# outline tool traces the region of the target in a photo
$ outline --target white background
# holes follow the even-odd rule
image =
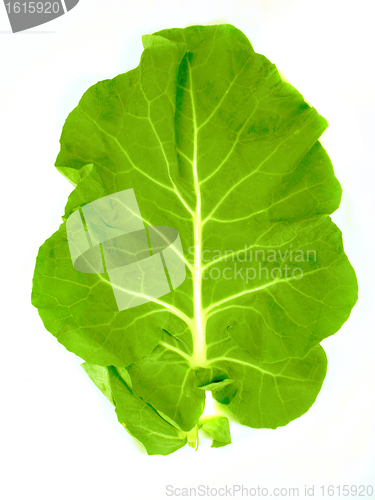
[[[372,2],[333,0],[188,0],[83,0],[64,17],[24,33],[12,34],[4,8],[0,4],[0,81],[1,235],[1,378],[0,447],[4,462],[1,467],[0,497],[6,500],[165,499],[166,485],[193,487],[202,484],[214,487],[237,484],[249,487],[299,487],[303,498],[305,485],[315,485],[315,498],[321,498],[320,485],[375,484],[375,420],[374,167],[372,147],[374,142],[374,50]],[[46,331],[30,301],[32,273],[38,248],[58,227],[63,208],[72,186],[54,169],[62,124],[85,90],[100,79],[111,78],[136,66],[142,50],[141,35],[165,28],[228,22],[243,30],[258,52],[265,54],[331,125],[322,138],[344,191],[341,207],[333,217],[343,231],[346,252],[357,272],[361,296],[349,320],[339,333],[323,342],[329,361],[328,375],[317,401],[307,414],[279,430],[254,430],[232,424],[233,445],[215,451],[206,441],[197,452],[187,447],[168,457],[150,457],[140,452],[117,421],[113,409],[80,368],[80,359],[69,353]]]

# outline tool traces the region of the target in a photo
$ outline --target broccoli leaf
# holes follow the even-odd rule
[[[204,408],[205,390],[210,391],[244,426],[274,428],[282,426],[306,412],[315,401],[326,374],[326,356],[319,342],[338,331],[357,300],[356,275],[344,252],[341,233],[329,216],[339,205],[342,191],[327,153],[318,140],[328,124],[278,72],[274,65],[254,50],[244,34],[229,24],[166,30],[143,37],[144,49],[138,68],[90,87],[65,122],[56,168],[76,186],[68,199],[61,227],[40,247],[34,275],[32,300],[48,330],[69,350],[86,360],[85,371],[115,405],[120,423],[152,453],[170,454],[189,440],[187,434],[197,427]],[[142,304],[121,311],[117,306],[109,271],[81,272],[74,268],[68,246],[67,223],[78,209],[85,223],[84,206],[108,196],[130,189],[134,191],[144,227],[171,227],[179,232],[187,278],[160,298],[150,297]],[[215,443],[222,421],[217,419],[210,428]]]
[[[121,372],[114,367],[105,367],[84,363],[82,366],[91,379],[95,384],[115,406],[117,415],[119,421],[124,427],[144,448],[149,455],[158,454],[165,455],[174,452],[186,444],[187,440],[186,434],[172,425],[161,417],[153,408],[133,393],[120,374]]]
[[[205,434],[207,434],[213,438],[211,447],[216,448],[224,446],[231,443],[231,439],[230,432],[229,422],[227,418],[222,416],[217,416],[213,417],[206,417],[201,419],[199,423],[199,427],[201,431]]]

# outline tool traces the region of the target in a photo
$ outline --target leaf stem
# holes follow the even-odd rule
[[[203,270],[201,254],[202,246],[202,231],[203,227],[202,220],[202,203],[197,164],[198,132],[195,104],[193,96],[193,88],[192,73],[190,64],[188,61],[189,71],[189,81],[194,130],[194,149],[192,165],[194,182],[194,187],[196,195],[196,203],[195,212],[193,217],[194,227],[194,245],[195,251],[193,275],[194,290],[193,294],[194,300],[194,310],[193,339],[193,364],[198,367],[207,365],[205,331],[206,325],[204,311],[202,305],[202,280]]]

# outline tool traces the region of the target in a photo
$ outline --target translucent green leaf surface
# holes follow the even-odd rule
[[[168,30],[144,37],[144,50],[138,68],[90,87],[65,122],[56,168],[76,186],[68,200],[61,227],[40,248],[35,269],[32,300],[48,330],[69,350],[88,362],[85,369],[98,386],[114,402],[119,420],[152,453],[168,454],[186,443],[186,435],[198,426],[204,407],[205,391],[210,391],[244,426],[277,428],[306,413],[315,400],[326,374],[326,356],[319,342],[338,331],[357,300],[357,278],[344,252],[341,233],[328,216],[340,206],[341,190],[328,155],[318,140],[328,124],[291,85],[283,81],[274,65],[254,50],[244,34],[229,24]],[[68,245],[66,224],[74,212],[99,199],[131,188],[134,192],[145,228],[166,226],[179,231],[187,279],[161,297],[122,311],[118,308],[108,272],[80,272],[74,268]]]
[[[202,431],[212,437],[212,447],[215,448],[221,447],[231,443],[231,438],[230,433],[229,422],[227,418],[222,416],[218,416],[209,418],[207,417],[200,420],[199,426]]]
[[[114,367],[103,367],[84,363],[83,368],[95,384],[116,407],[116,411],[119,421],[125,428],[144,448],[149,455],[158,454],[165,455],[174,452],[186,444],[187,440],[186,434],[175,427],[162,418],[152,407],[134,394],[120,374]]]

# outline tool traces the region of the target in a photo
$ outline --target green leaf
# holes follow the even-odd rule
[[[39,250],[36,269],[33,281],[33,303],[38,309],[45,326],[66,348],[92,364],[125,366],[151,352],[160,341],[162,329],[168,323],[177,325],[178,319],[166,310],[151,303],[142,306],[142,312],[135,316],[118,310],[108,275],[104,274],[81,273],[73,268],[66,236],[65,224],[62,224],[59,230],[48,239]]]
[[[326,374],[327,362],[325,352],[321,346],[315,347],[304,359],[292,358],[276,363],[260,363],[258,360],[229,342],[221,355],[212,360],[212,364],[219,369],[225,370],[236,383],[214,391],[212,396],[219,402],[228,405],[228,409],[234,414],[240,423],[255,428],[274,428],[285,425],[307,411],[316,399]]]
[[[143,399],[165,414],[183,430],[188,431],[195,427],[204,409],[205,392],[195,387],[196,371],[192,369],[187,359],[163,346],[158,346],[151,355],[146,357],[128,368],[133,385],[133,390]]]
[[[81,365],[84,370],[90,378],[98,388],[107,398],[115,406],[115,401],[113,396],[110,379],[110,374],[109,369],[110,368],[96,365],[92,365],[86,362]]]
[[[32,299],[46,327],[68,349],[92,365],[117,367],[103,369],[99,385],[103,392],[108,392],[108,376],[120,421],[131,418],[129,411],[138,416],[140,402],[163,422],[182,433],[194,433],[203,411],[205,390],[210,391],[244,426],[273,428],[282,426],[306,412],[315,401],[326,374],[326,358],[319,342],[341,329],[357,299],[357,278],[344,252],[341,233],[329,216],[340,205],[341,189],[328,155],[318,140],[328,124],[297,90],[281,78],[275,66],[254,50],[244,34],[229,24],[166,30],[143,37],[144,49],[138,68],[90,87],[65,122],[56,168],[76,186],[68,200],[60,229],[40,247],[35,270]],[[103,263],[103,271],[81,272],[74,269],[68,246],[66,223],[78,210],[88,230],[83,207],[106,196],[133,189],[144,227],[169,227],[179,231],[187,277],[183,283],[157,299],[146,294],[148,302],[122,311],[118,308],[109,274]],[[144,432],[134,417],[128,429],[136,438]],[[138,259],[138,252],[127,247],[126,251]],[[97,258],[106,263],[103,248]],[[148,433],[154,424],[151,417],[147,424]],[[154,249],[148,236],[150,255]]]
[[[186,434],[163,419],[155,410],[152,406],[146,403],[140,398],[134,395],[118,371],[113,367],[104,367],[92,365],[85,363],[82,366],[93,382],[116,407],[116,413],[119,421],[124,427],[145,449],[149,455],[157,454],[166,455],[172,453],[185,445],[187,441]]]
[[[231,443],[230,429],[229,422],[227,418],[222,416],[217,416],[213,417],[206,417],[201,419],[199,423],[200,428],[204,434],[207,434],[213,438],[211,447],[216,448],[224,446]]]

